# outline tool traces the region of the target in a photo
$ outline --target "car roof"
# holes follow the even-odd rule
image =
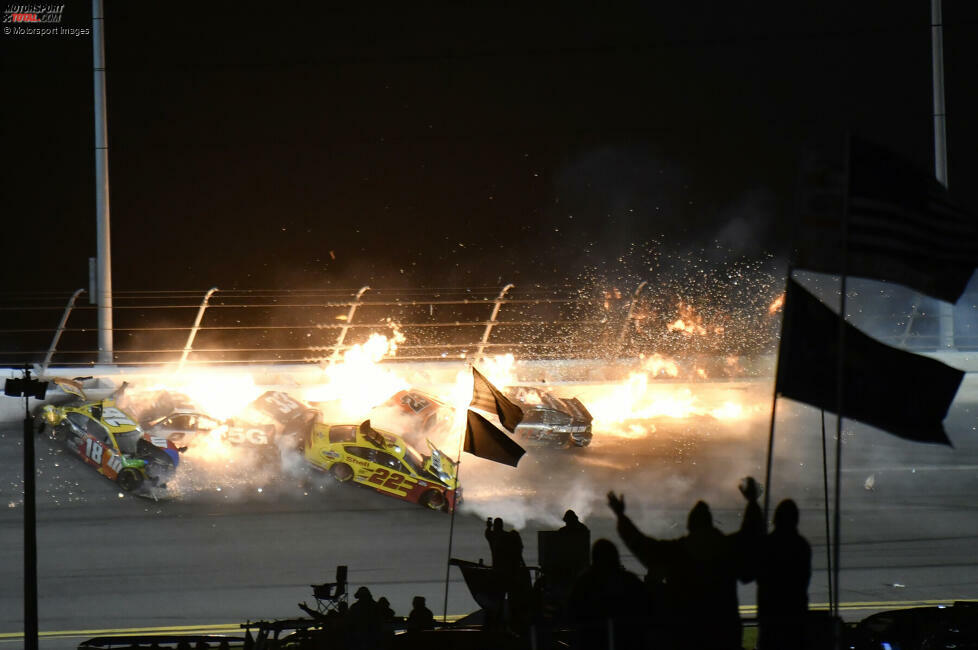
[[[110,432],[113,434],[118,434],[127,433],[131,431],[141,431],[136,419],[129,413],[117,407],[114,400],[108,399],[98,401],[88,402],[68,408],[68,410],[78,412],[92,419],[97,421]],[[115,408],[125,414],[126,417],[134,424],[130,425],[125,424],[114,426],[105,420],[94,417],[91,409],[96,406],[102,406],[102,408]]]

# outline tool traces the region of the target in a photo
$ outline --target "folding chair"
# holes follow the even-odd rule
[[[336,572],[335,582],[315,585],[311,585],[316,602],[317,610],[320,614],[324,614],[332,610],[337,610],[341,602],[347,603],[347,565],[337,565]]]

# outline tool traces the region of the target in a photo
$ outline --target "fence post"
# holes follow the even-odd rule
[[[348,331],[358,307],[361,303],[361,299],[364,293],[370,290],[370,286],[364,286],[360,288],[355,297],[354,303],[351,305],[336,342],[335,342],[332,355],[330,361],[331,365],[337,362],[345,340]]]
[[[208,304],[210,297],[219,289],[216,287],[212,287],[206,293],[201,303],[194,323],[190,332],[178,366],[178,370],[183,368],[187,358],[192,349],[192,345]]]
[[[510,283],[503,287],[495,300],[493,309],[489,320],[487,323],[475,357],[477,363],[484,360],[483,352],[494,326],[504,298],[508,291],[515,285]]]
[[[86,290],[81,288],[76,290],[70,298],[67,304],[59,324],[43,362],[40,374],[45,375],[47,370],[65,327],[77,297]]]
[[[639,295],[647,284],[647,281],[642,281],[635,290],[629,305],[625,320],[620,331],[618,342],[619,346],[618,354],[620,355],[624,349],[625,339],[634,313],[634,309]]]

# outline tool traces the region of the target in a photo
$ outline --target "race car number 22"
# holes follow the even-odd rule
[[[414,486],[409,483],[405,484],[402,483],[407,477],[397,473],[393,473],[386,469],[382,468],[377,468],[367,481],[388,488],[408,492]]]

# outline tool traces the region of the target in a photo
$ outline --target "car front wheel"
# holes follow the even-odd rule
[[[142,475],[136,470],[132,468],[125,468],[119,472],[117,479],[117,483],[124,492],[131,492],[136,490],[142,485],[143,479]]]
[[[423,493],[419,501],[421,505],[432,510],[442,510],[446,504],[446,500],[444,494],[440,491],[432,489]]]
[[[339,482],[349,482],[353,477],[353,469],[348,465],[344,463],[338,463],[333,465],[330,471],[335,480]]]

